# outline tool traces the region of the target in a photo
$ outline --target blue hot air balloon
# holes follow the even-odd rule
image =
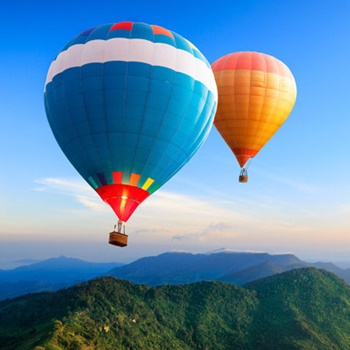
[[[44,95],[47,118],[56,140],[64,153],[75,168],[105,202],[111,206],[121,222],[126,222],[140,203],[157,190],[187,163],[205,141],[212,126],[217,104],[217,88],[211,67],[203,55],[190,42],[174,32],[159,26],[133,22],[120,22],[100,26],[86,30],[67,44],[52,63],[47,76]]]

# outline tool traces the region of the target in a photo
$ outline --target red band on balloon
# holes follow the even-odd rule
[[[238,70],[242,69],[249,70],[255,70],[270,73],[274,73],[279,75],[288,77],[294,79],[288,67],[284,63],[277,59],[271,56],[264,54],[256,52],[236,52],[222,57],[216,61],[212,65],[213,72],[217,72],[225,70]]]
[[[114,24],[110,29],[110,31],[119,30],[131,30],[132,28],[133,22],[121,22]]]
[[[234,148],[232,150],[235,155],[240,166],[243,167],[245,164],[249,159],[249,158],[253,158],[258,152],[258,150],[251,149],[245,148]]]
[[[108,185],[100,186],[96,191],[100,196],[102,200],[109,204],[120,220],[126,222],[140,204],[149,196],[149,192],[137,187],[123,184],[110,184]]]

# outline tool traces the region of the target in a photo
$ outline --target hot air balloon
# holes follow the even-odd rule
[[[44,91],[45,108],[50,127],[60,147],[68,159],[80,174],[105,202],[109,204],[119,219],[118,226],[110,235],[110,244],[122,246],[127,245],[127,237],[122,230],[123,225],[141,203],[163,185],[189,161],[206,139],[212,126],[217,104],[217,88],[211,66],[197,48],[178,34],[159,26],[133,22],[120,22],[113,24],[108,24],[88,29],[69,42],[58,55],[49,68]]]
[[[248,182],[247,168],[250,159],[254,157],[276,132],[288,117],[292,110],[296,99],[296,85],[292,74],[285,64],[272,56],[256,52],[235,52],[222,57],[215,61],[212,66],[218,88],[219,102],[214,124],[217,129],[234,154],[241,168],[239,182]]]

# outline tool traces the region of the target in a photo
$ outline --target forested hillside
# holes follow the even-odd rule
[[[40,293],[0,302],[0,348],[4,350],[17,349],[55,350],[63,349],[244,349],[350,349],[350,287],[331,273],[313,268],[307,268],[287,272],[254,282],[244,287],[218,282],[204,282],[182,285],[169,285],[152,288],[109,277],[96,279],[55,293]]]

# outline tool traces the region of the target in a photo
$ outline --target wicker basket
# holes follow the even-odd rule
[[[248,181],[248,175],[240,175],[239,178],[239,182],[242,183],[247,183]]]
[[[109,244],[115,245],[116,246],[123,247],[127,246],[128,240],[128,235],[114,231],[112,232],[110,232],[109,240]]]

